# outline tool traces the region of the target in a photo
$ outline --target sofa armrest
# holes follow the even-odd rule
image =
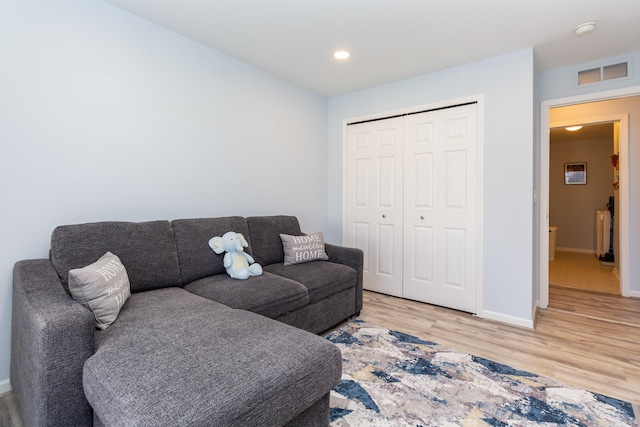
[[[11,362],[10,378],[14,396],[25,425],[34,426],[86,426],[92,424],[92,410],[85,398],[82,383],[83,363],[93,354],[94,318],[90,311],[72,299],[63,288],[55,270],[48,259],[18,261],[14,266],[13,275]]]
[[[353,268],[357,271],[356,296],[355,307],[354,313],[358,313],[362,310],[363,298],[363,263],[364,257],[363,252],[361,249],[342,246],[326,243],[325,248],[329,261],[349,266]]]

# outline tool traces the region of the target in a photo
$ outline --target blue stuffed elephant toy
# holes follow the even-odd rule
[[[209,240],[209,245],[217,255],[226,252],[223,259],[223,264],[229,276],[234,279],[246,279],[250,276],[257,276],[262,274],[262,268],[260,264],[256,263],[250,255],[244,252],[244,248],[248,247],[248,243],[242,234],[231,231],[226,233],[221,237],[214,237]]]

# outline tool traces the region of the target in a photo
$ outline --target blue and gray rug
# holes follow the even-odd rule
[[[630,403],[566,385],[557,381],[468,354],[460,353],[435,343],[361,321],[355,319],[326,336],[341,349],[343,359],[343,378],[331,393],[331,427],[374,426],[516,426],[549,425],[584,426],[638,426]]]

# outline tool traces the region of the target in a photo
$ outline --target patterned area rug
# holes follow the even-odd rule
[[[331,393],[331,427],[372,426],[514,426],[553,425],[588,426],[638,426],[630,403],[566,385],[557,381],[471,355],[458,352],[428,341],[361,321],[355,319],[326,336],[341,349],[343,359],[343,378]]]

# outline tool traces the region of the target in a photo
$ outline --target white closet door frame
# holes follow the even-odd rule
[[[396,110],[354,117],[343,120],[343,156],[342,163],[343,167],[342,212],[342,244],[347,244],[347,179],[348,175],[347,164],[347,124],[371,120],[382,119],[397,116],[450,107],[467,103],[476,102],[478,106],[478,119],[477,130],[478,134],[477,147],[477,189],[476,193],[477,215],[476,267],[477,289],[476,295],[477,307],[476,313],[477,317],[484,317],[483,292],[483,215],[484,139],[484,94],[477,94],[472,96],[453,99]]]

